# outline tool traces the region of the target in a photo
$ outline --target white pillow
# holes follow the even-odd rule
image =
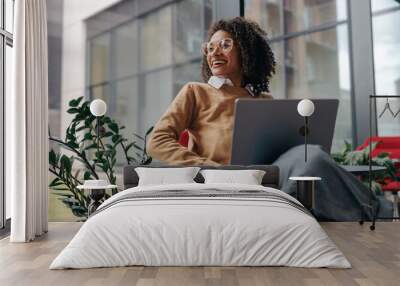
[[[173,184],[195,183],[194,179],[201,168],[197,167],[192,167],[170,168],[154,168],[138,167],[134,169],[137,173],[139,178],[138,186],[156,185]]]
[[[264,176],[266,172],[261,170],[221,170],[208,169],[200,171],[200,172],[204,178],[206,183],[227,183],[242,184],[257,185],[261,185]]]

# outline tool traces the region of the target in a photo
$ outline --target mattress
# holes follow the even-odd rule
[[[98,209],[84,224],[72,240],[50,265],[50,269],[112,267],[138,265],[151,266],[277,266],[351,268],[350,263],[327,235],[312,215],[294,198],[276,189],[262,186],[231,184],[193,184],[162,185],[135,187],[121,192],[108,199]]]

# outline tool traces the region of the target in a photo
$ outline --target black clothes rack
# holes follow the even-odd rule
[[[369,98],[369,139],[370,137],[369,144],[369,200],[369,204],[363,204],[363,206],[368,208],[371,210],[372,222],[370,229],[373,230],[375,229],[375,225],[376,219],[399,219],[399,217],[376,217],[379,210],[379,206],[375,209],[372,203],[372,192],[373,194],[372,185],[372,141],[371,139],[373,135],[372,133],[373,118],[376,118],[376,111],[374,113],[374,108],[376,105],[376,98],[380,99],[383,98],[387,100],[386,104],[390,104],[388,103],[389,98],[396,98],[400,99],[400,95],[370,95]],[[398,112],[394,113],[389,109],[390,112],[394,118],[399,114]],[[362,216],[359,224],[363,224],[364,220],[363,213],[362,211]],[[386,112],[387,105],[385,105],[384,111],[380,114],[380,118],[383,114],[385,110]],[[377,118],[375,121],[377,127]]]

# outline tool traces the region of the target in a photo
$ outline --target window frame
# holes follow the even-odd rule
[[[0,138],[0,236],[6,235],[10,229],[10,218],[7,219],[6,214],[7,214],[6,209],[5,174],[5,143],[5,106],[6,80],[5,81],[6,73],[6,59],[8,55],[6,53],[6,46],[13,47],[13,34],[6,30],[6,7],[5,0],[0,0],[1,17],[0,26],[0,61],[2,64],[0,68]],[[13,9],[12,10],[14,14],[14,7],[16,1],[12,0]]]
[[[146,94],[145,80],[146,76],[151,74],[165,71],[187,65],[197,62],[201,62],[202,58],[200,51],[198,55],[189,57],[182,61],[177,61],[174,56],[174,52],[172,49],[171,63],[165,64],[155,67],[149,68],[145,68],[141,56],[141,45],[137,47],[137,60],[138,66],[137,71],[127,76],[117,77],[115,71],[115,36],[115,31],[124,26],[129,25],[136,21],[138,36],[140,40],[143,29],[143,19],[148,15],[169,5],[174,5],[185,0],[172,0],[163,5],[151,9],[142,14],[133,15],[132,17],[112,27],[109,27],[98,33],[87,33],[86,44],[86,63],[85,96],[90,100],[94,99],[94,94],[93,90],[97,87],[104,86],[108,87],[108,98],[113,101],[109,103],[110,111],[116,104],[116,87],[117,83],[125,80],[137,78],[138,86],[138,94]],[[105,35],[109,33],[110,39],[109,53],[108,78],[102,82],[94,84],[91,81],[91,59],[92,45],[94,40]],[[217,17],[215,13],[216,10],[226,13],[228,7],[232,9],[231,0],[222,0],[213,2],[213,17],[212,22]],[[201,16],[202,26],[205,26],[205,16],[206,0],[202,0]],[[176,34],[176,22],[173,20],[171,30],[171,40]],[[171,7],[172,18],[177,15],[176,7]],[[145,99],[144,97],[139,97],[139,104],[143,104]],[[237,5],[233,5],[237,8],[239,7],[239,0],[237,0]],[[236,13],[239,13],[239,10],[232,10]],[[138,119],[140,127],[141,116]],[[137,130],[140,132],[146,132],[146,130]],[[227,3],[221,3],[225,1]]]
[[[338,28],[346,25],[347,29],[350,67],[350,74],[352,70],[352,52],[351,54],[352,44],[350,38],[351,29],[350,26],[351,25],[348,0],[346,2],[347,8],[346,6],[347,15],[345,19],[338,20],[334,20],[299,30],[290,32],[286,32],[286,23],[284,17],[284,5],[279,5],[280,16],[280,23],[283,34],[278,35],[268,38],[268,42],[272,45],[273,44],[281,45],[283,53],[282,72],[282,81],[279,90],[281,90],[285,99],[289,98],[288,83],[288,77],[285,63],[287,59],[286,56],[288,48],[288,41],[299,37],[303,37],[317,33],[334,30],[338,31]],[[350,100],[352,104],[351,109],[351,133],[352,141],[354,145],[357,143],[357,136],[355,127],[356,123],[354,116],[354,103],[353,82],[351,77],[350,80]],[[241,10],[245,11],[245,0],[240,0],[242,5]]]
[[[272,43],[281,42],[285,51],[285,40],[291,38],[334,28],[344,24],[348,24],[348,41],[350,66],[351,100],[352,136],[354,146],[360,145],[365,139],[369,137],[369,128],[363,123],[368,121],[368,96],[375,93],[375,78],[373,44],[372,17],[378,16],[399,10],[400,6],[385,9],[376,12],[372,12],[371,3],[374,0],[364,1],[355,1],[347,0],[347,15],[346,19],[322,24],[303,31],[299,31],[273,37],[268,40]],[[284,71],[283,76],[283,87],[284,95],[287,96],[286,76]],[[377,135],[376,121],[374,121],[372,126],[373,134]],[[245,6],[245,0],[240,0],[241,4]],[[245,11],[245,7],[241,7],[241,11]]]
[[[382,9],[377,11],[373,11],[372,8],[372,2],[375,0],[371,0],[369,1],[368,1],[370,5],[370,12],[371,34],[372,56],[373,74],[373,78],[374,90],[373,95],[377,93],[376,89],[377,75],[375,67],[375,44],[374,37],[374,19],[387,16],[388,15],[390,15],[394,13],[400,12],[400,3],[395,7],[391,7]],[[372,113],[373,114],[375,114],[375,118],[372,122],[372,132],[373,136],[379,136],[379,128],[377,112],[377,105],[376,101],[374,101]],[[392,94],[386,94],[389,95],[394,95]]]
[[[347,0],[347,15],[346,19],[327,22],[304,30],[288,33],[270,38],[270,43],[281,43],[284,50],[288,39],[314,33],[332,29],[344,25],[348,25],[348,38],[350,67],[351,97],[352,138],[354,146],[361,144],[364,139],[367,138],[369,133],[363,124],[368,114],[365,108],[366,97],[375,92],[375,78],[373,49],[372,18],[398,10],[400,7],[390,8],[375,12],[372,12],[371,5],[371,0],[355,4],[352,0]],[[213,22],[217,19],[226,17],[245,16],[245,0],[237,0],[233,2],[230,0],[213,1]],[[285,70],[283,73],[283,91],[285,96],[287,96],[286,76]],[[89,99],[91,86],[87,83],[86,88]],[[362,50],[362,55],[358,55],[360,46],[364,47]],[[367,87],[362,87],[366,81],[370,83]],[[376,134],[376,121],[375,123],[373,134]],[[90,36],[87,40],[88,46],[90,43]],[[140,73],[134,76],[144,76]],[[182,1],[177,0],[167,3]],[[192,62],[198,59],[191,59]],[[163,66],[161,69],[168,68]]]

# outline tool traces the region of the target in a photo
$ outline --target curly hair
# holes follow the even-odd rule
[[[215,32],[222,30],[230,34],[233,39],[238,45],[240,49],[240,56],[242,68],[242,86],[251,85],[254,93],[258,95],[262,92],[269,92],[270,79],[275,72],[275,66],[276,64],[273,52],[266,39],[267,33],[256,23],[241,17],[238,17],[228,20],[223,19],[216,22],[211,26],[208,32],[207,41],[209,41]],[[207,57],[203,56],[201,68],[202,77],[206,83],[212,75],[210,68],[207,62]]]

